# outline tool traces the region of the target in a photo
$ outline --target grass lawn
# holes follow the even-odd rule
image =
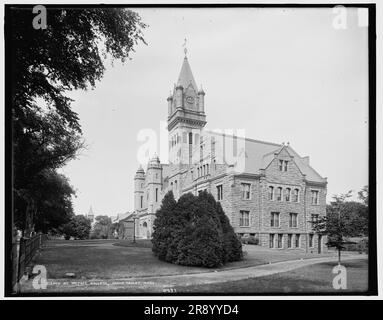
[[[335,290],[332,286],[332,282],[334,275],[331,270],[337,263],[333,262],[329,263],[323,263],[301,268],[291,271],[273,275],[236,281],[232,281],[220,283],[180,287],[175,288],[176,292],[192,293],[273,293],[290,293],[335,292],[365,292],[368,288],[368,260],[355,260],[342,263],[347,269],[347,290]]]
[[[46,267],[50,290],[58,292],[76,291],[97,292],[119,290],[123,292],[149,292],[163,290],[163,286],[151,280],[150,276],[180,275],[202,273],[234,269],[251,266],[264,265],[274,262],[315,258],[319,255],[295,250],[275,250],[252,245],[243,245],[244,254],[244,260],[231,263],[219,268],[190,267],[173,264],[158,260],[152,252],[150,240],[139,240],[135,243],[125,240],[49,240],[44,245],[42,249],[33,259],[31,265],[42,265]],[[229,292],[246,293],[279,292],[312,292],[313,288],[318,291],[331,290],[330,286],[332,281],[331,264],[319,266],[312,266],[284,274],[239,281],[205,285],[198,285],[178,287],[170,286],[178,292]],[[350,288],[358,288],[367,282],[363,263],[361,261],[359,267],[350,265],[349,275],[351,279],[349,283]],[[32,278],[23,285],[22,292],[34,292],[32,285]],[[138,285],[134,279],[138,277],[144,279]],[[333,251],[328,254],[319,256],[334,256]],[[68,277],[67,273],[74,273],[74,277]],[[183,281],[178,284],[183,285]]]
[[[122,240],[49,240],[45,245],[43,249],[34,259],[32,263],[46,266],[48,279],[56,279],[65,278],[66,272],[75,273],[77,279],[116,279],[145,276],[168,275],[205,272],[209,271],[222,270],[265,264],[272,262],[283,261],[304,258],[319,257],[315,254],[307,254],[296,251],[279,251],[267,249],[258,246],[250,245],[245,245],[243,249],[245,253],[244,259],[241,261],[229,263],[222,267],[209,269],[200,267],[190,267],[172,264],[158,260],[152,252],[150,240],[138,240],[134,245],[132,241]]]

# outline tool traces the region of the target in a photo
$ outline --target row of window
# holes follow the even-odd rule
[[[197,168],[197,177],[199,178],[205,176],[209,174],[209,164],[204,164],[206,165],[203,165]]]
[[[280,226],[280,213],[278,212],[271,212],[270,217],[270,227],[274,227],[279,228]],[[296,213],[289,213],[289,227],[292,228],[297,228],[298,226],[298,214]]]
[[[242,210],[240,211],[239,220],[239,226],[242,227],[248,227],[250,226],[250,222],[249,215],[250,217],[250,212],[246,210]],[[271,212],[270,215],[270,227],[279,228],[280,226],[280,213],[278,212]],[[289,228],[297,228],[298,226],[298,213],[289,213]],[[319,215],[317,214],[312,214],[311,216],[311,220],[314,224],[317,220],[318,222]]]
[[[283,248],[283,234],[270,234],[269,237],[269,247],[272,248]],[[300,248],[300,243],[301,235],[299,234],[287,234],[287,248]],[[309,234],[308,241],[309,241],[308,245],[311,249],[314,245],[314,234]]]
[[[295,203],[299,202],[299,196],[300,192],[298,188],[294,188],[293,191],[290,187],[286,188],[285,188],[284,192],[282,187],[278,187],[276,188],[273,186],[269,186],[269,193],[268,191],[269,196],[269,200],[273,200],[291,202],[295,202]],[[311,204],[314,205],[318,205],[319,203],[319,191],[317,190],[311,190]]]
[[[295,203],[299,202],[299,198],[300,192],[298,188],[292,189],[288,187],[284,192],[282,187],[275,188],[274,186],[269,186],[269,200],[273,200],[282,201],[283,198],[287,202],[295,202]],[[245,200],[251,199],[251,183],[241,183],[241,198]],[[319,190],[311,190],[311,204],[315,205],[319,204]],[[222,185],[216,186],[217,190],[217,199],[222,201],[223,197]],[[208,164],[207,167],[207,175],[208,173]],[[200,168],[199,171],[200,173]],[[205,173],[205,168],[204,171]],[[276,193],[275,191],[276,188]]]
[[[296,188],[292,190],[291,188],[286,188],[283,193],[283,189],[284,188],[280,187],[275,188],[274,186],[269,186],[269,200],[273,200],[290,202],[299,202],[299,190],[300,189]]]

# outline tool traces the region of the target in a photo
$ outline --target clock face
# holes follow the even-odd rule
[[[194,102],[194,98],[191,96],[187,96],[186,98],[186,102],[190,104],[193,104]]]

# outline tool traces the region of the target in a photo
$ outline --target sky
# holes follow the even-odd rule
[[[202,85],[205,92],[205,109],[208,129],[245,129],[246,137],[276,143],[289,142],[291,147],[302,156],[310,156],[310,164],[322,176],[328,179],[327,202],[333,195],[353,190],[357,192],[368,183],[368,30],[361,22],[357,9],[347,8],[345,28],[336,28],[339,16],[330,9],[227,8],[199,9],[144,8],[134,9],[149,26],[143,31],[146,44],[138,44],[130,60],[123,64],[106,62],[106,73],[94,90],[71,92],[70,96],[74,99],[73,108],[79,115],[87,147],[76,160],[70,162],[61,170],[69,179],[78,194],[73,198],[75,214],[87,214],[91,205],[94,213],[111,216],[133,210],[134,175],[138,167],[137,152],[144,142],[138,140],[138,134],[144,129],[154,130],[160,136],[161,121],[167,120],[167,98],[178,78],[184,56],[183,45],[186,37],[187,56],[198,86]]]

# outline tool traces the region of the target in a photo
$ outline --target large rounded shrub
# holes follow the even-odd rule
[[[189,193],[181,196],[177,203],[171,191],[165,195],[161,207],[157,212],[154,224],[154,229],[152,242],[154,254],[161,260],[177,264],[192,266],[217,267],[222,265],[227,262],[241,260],[243,256],[242,251],[242,246],[220,204],[216,202],[213,196],[207,192],[203,192],[197,197]]]

